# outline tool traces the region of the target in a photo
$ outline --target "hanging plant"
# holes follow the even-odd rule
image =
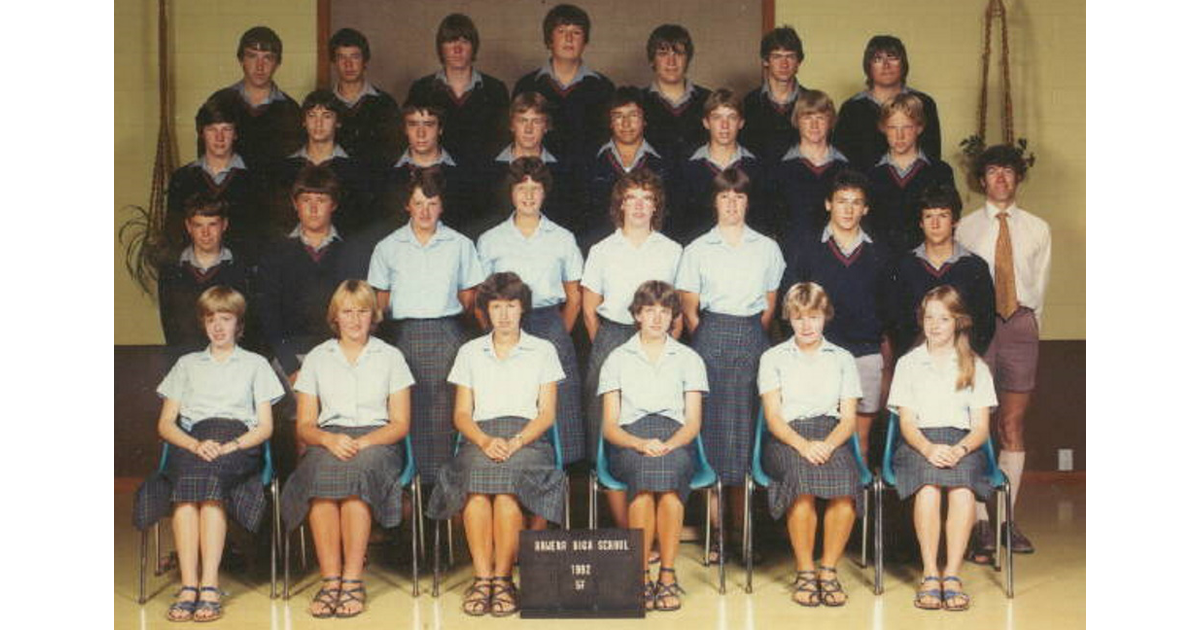
[[[1003,0],[989,0],[985,13],[985,38],[982,59],[982,83],[977,122],[977,132],[959,142],[959,146],[962,152],[962,160],[968,173],[977,157],[989,146],[986,140],[988,101],[988,81],[991,55],[993,22],[998,22],[1000,26],[1001,47],[1000,66],[1002,73],[1003,95],[1003,108],[1001,113],[1002,143],[1013,147],[1019,151],[1028,169],[1034,165],[1036,157],[1028,148],[1028,140],[1024,138],[1015,138],[1010,71],[1010,58],[1007,21],[1007,12]],[[967,177],[968,183],[974,188],[979,185],[972,177]]]

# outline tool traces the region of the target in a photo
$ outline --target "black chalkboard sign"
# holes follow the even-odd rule
[[[601,529],[597,530],[569,530],[521,531],[519,545],[519,559],[522,618],[640,618],[645,616],[641,564],[642,530]]]

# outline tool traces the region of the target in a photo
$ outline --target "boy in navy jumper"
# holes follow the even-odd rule
[[[886,135],[888,150],[868,174],[872,187],[873,210],[867,224],[871,232],[885,241],[896,254],[912,249],[921,242],[922,236],[918,228],[919,198],[926,188],[935,184],[954,185],[953,172],[948,164],[924,153],[919,144],[926,121],[923,103],[916,95],[901,93],[881,107],[878,128]]]
[[[900,93],[914,94],[922,101],[926,120],[925,132],[921,139],[921,148],[930,159],[940,159],[941,151],[940,125],[935,101],[928,95],[911,88],[906,83],[909,70],[906,49],[900,39],[889,35],[878,35],[871,38],[864,51],[862,66],[866,79],[867,88],[844,102],[839,111],[839,122],[834,132],[833,143],[849,158],[851,166],[863,172],[874,166],[887,149],[887,139],[878,127],[880,107]]]
[[[542,213],[556,223],[578,236],[584,214],[578,199],[578,177],[568,169],[566,163],[548,150],[543,142],[551,123],[548,101],[538,92],[525,92],[515,96],[510,105],[508,122],[512,141],[495,156],[488,168],[486,179],[486,198],[481,202],[485,230],[508,218],[511,209],[511,195],[505,182],[511,163],[520,157],[536,157],[549,167],[553,184],[542,206]]]
[[[687,77],[687,72],[694,54],[694,45],[686,27],[674,24],[663,24],[654,29],[647,42],[646,51],[654,76],[649,86],[643,89],[643,104],[645,108],[647,140],[673,162],[684,159],[707,138],[701,122],[710,90],[692,83]]]
[[[475,233],[468,234],[468,227],[477,226],[477,183],[470,167],[459,162],[440,142],[444,131],[445,111],[430,102],[409,102],[401,109],[401,116],[407,148],[390,170],[386,180],[385,191],[377,212],[386,220],[402,215],[401,209],[397,204],[402,190],[416,170],[437,167],[441,172],[446,184],[445,208],[442,221],[451,227],[474,239]]]
[[[560,4],[549,10],[543,22],[543,41],[552,56],[543,66],[519,79],[513,90],[514,95],[531,91],[539,92],[550,102],[553,121],[552,129],[547,137],[547,144],[551,152],[571,165],[586,164],[607,135],[606,107],[614,90],[612,82],[601,74],[590,69],[583,61],[583,52],[590,40],[590,18],[586,12],[574,5]]]
[[[862,174],[848,169],[835,177],[825,206],[830,215],[829,223],[819,235],[793,236],[794,242],[784,251],[787,265],[781,286],[785,289],[798,282],[816,282],[824,288],[832,301],[836,317],[826,323],[825,335],[833,343],[854,354],[863,392],[857,408],[857,432],[866,457],[871,424],[880,405],[883,367],[884,333],[889,327],[887,299],[892,281],[891,256],[884,245],[876,241],[862,229],[862,218],[869,212],[868,193],[869,184]]]
[[[796,98],[806,90],[796,79],[797,72],[804,59],[802,42],[794,29],[786,25],[774,29],[763,37],[760,44],[760,56],[766,77],[761,87],[750,92],[743,98],[743,112],[746,122],[743,141],[765,164],[772,164],[778,161],[790,145],[795,132],[790,120]]]
[[[220,285],[231,287],[244,295],[249,295],[249,272],[244,262],[223,244],[223,237],[229,225],[227,201],[206,191],[201,191],[194,194],[184,202],[184,223],[190,243],[181,253],[178,260],[162,265],[158,275],[158,291],[160,318],[166,344],[173,358],[204,349],[209,340],[196,318],[197,297],[210,287]]]
[[[786,235],[819,231],[825,226],[825,204],[831,184],[835,177],[848,167],[848,159],[829,143],[831,131],[837,120],[834,104],[827,94],[819,90],[809,90],[798,96],[791,119],[798,132],[798,142],[791,147],[774,167],[771,177],[771,187],[774,194],[775,212],[780,234]]]
[[[264,26],[256,26],[246,31],[239,41],[237,56],[243,72],[243,79],[225,89],[237,95],[240,106],[239,135],[236,148],[252,169],[266,168],[292,152],[303,143],[300,109],[297,103],[273,82],[273,75],[282,61],[283,49],[281,40],[273,30]]]
[[[486,164],[500,147],[509,100],[507,88],[503,82],[474,68],[480,45],[479,34],[472,20],[466,15],[454,13],[445,17],[440,24],[436,36],[436,50],[443,69],[414,81],[405,103],[431,103],[445,112],[442,143],[462,164],[478,168]]]
[[[355,29],[342,28],[331,37],[328,46],[329,61],[334,65],[336,79],[333,91],[344,107],[339,120],[338,141],[351,156],[374,168],[382,169],[391,163],[399,152],[399,106],[392,96],[367,81],[366,72],[371,56],[369,44],[365,36]]]
[[[897,355],[902,355],[912,348],[921,330],[921,322],[917,322],[917,314],[922,300],[928,291],[940,285],[949,285],[956,289],[966,305],[973,322],[971,340],[972,349],[980,356],[985,356],[995,330],[995,298],[993,282],[986,261],[968,250],[953,237],[961,216],[962,204],[960,196],[951,184],[935,184],[926,189],[920,198],[920,228],[925,238],[921,245],[899,257],[897,265],[892,320],[894,324],[893,338]]]

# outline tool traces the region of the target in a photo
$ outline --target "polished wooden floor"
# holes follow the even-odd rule
[[[470,567],[460,560],[444,584],[442,597],[430,597],[431,575],[422,573],[420,598],[413,600],[409,574],[375,558],[367,570],[368,610],[352,620],[314,620],[305,611],[315,588],[315,569],[301,578],[291,600],[271,599],[269,578],[223,571],[221,587],[228,592],[225,617],[217,627],[286,629],[297,628],[462,628],[471,623],[497,628],[570,628],[663,627],[718,630],[789,627],[802,622],[806,628],[856,628],[891,629],[961,627],[996,629],[1051,628],[1061,630],[1085,627],[1086,510],[1083,474],[1070,476],[1044,475],[1025,481],[1018,510],[1022,527],[1038,547],[1036,554],[1016,557],[1016,597],[1010,601],[1003,595],[1002,574],[968,563],[962,576],[973,599],[971,611],[959,613],[920,611],[911,604],[920,570],[919,565],[890,563],[885,566],[885,594],[876,597],[871,590],[871,573],[844,559],[840,569],[850,600],[844,608],[802,608],[790,602],[787,586],[793,567],[784,549],[767,547],[765,562],[755,571],[754,594],[744,593],[745,572],[737,562],[727,566],[728,593],[720,597],[715,590],[716,570],[702,567],[700,545],[685,544],[678,567],[681,581],[688,590],[681,612],[650,614],[644,621],[596,620],[579,621],[470,618],[460,612],[461,593],[470,578]],[[179,583],[171,573],[148,581],[149,602],[137,605],[137,533],[128,523],[133,493],[120,487],[115,495],[115,628],[179,628],[163,616]]]

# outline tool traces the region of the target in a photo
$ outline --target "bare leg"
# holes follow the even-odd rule
[[[923,576],[940,576],[937,565],[937,558],[939,549],[941,529],[940,509],[941,505],[941,491],[938,487],[926,485],[920,488],[915,495],[913,509],[914,523],[919,543],[923,566]],[[923,596],[922,600],[931,599]]]
[[[494,496],[493,503],[493,517],[492,522],[494,547],[495,551],[494,560],[494,576],[512,576],[518,548],[519,533],[522,528],[524,518],[519,504],[515,496],[503,494]]]
[[[490,495],[470,494],[463,511],[463,523],[476,577],[489,578],[493,576],[493,508]]]
[[[675,492],[667,492],[659,495],[657,504],[656,525],[661,561],[659,579],[660,584],[668,585],[676,583],[677,579],[674,571],[674,567],[678,552],[683,522],[684,507],[680,498]],[[658,607],[671,610],[680,604],[678,596],[660,589]]]
[[[959,577],[964,555],[971,529],[974,523],[974,494],[969,488],[960,487],[948,490],[947,497],[948,508],[945,528],[947,561],[944,577]],[[946,608],[959,608],[967,605],[967,597],[963,594],[946,599]],[[943,589],[962,592],[962,582],[958,581],[943,582]]]
[[[619,491],[605,490],[604,493],[614,520],[614,527],[622,529],[630,528],[628,508],[625,491]]]
[[[824,522],[824,549],[819,575],[822,592],[822,602],[827,605],[837,606],[845,603],[847,596],[841,586],[836,573],[837,565],[843,553],[855,521],[854,499],[848,497],[838,497],[830,500],[826,507]]]
[[[199,585],[200,510],[197,503],[175,503],[173,512],[172,526],[178,563],[180,569],[182,585],[195,587]],[[180,591],[177,597],[177,601],[191,602],[197,599],[197,591]],[[183,614],[177,618],[186,618]]]
[[[371,532],[371,516],[370,507],[357,496],[344,498],[340,504],[340,520],[343,566],[343,589],[336,612],[341,615],[356,615],[364,609],[365,591],[354,591],[364,586],[359,582],[362,578],[368,542]]]
[[[1020,460],[1020,465],[1013,466],[1013,458],[1005,456],[1005,452],[1024,453],[1025,447],[1023,438],[1024,420],[1031,402],[1032,392],[1012,392],[1003,390],[999,392],[999,406],[997,414],[1001,452],[1000,457],[1002,470],[1008,475],[1011,485],[1012,502],[1015,509],[1023,468],[1023,459]]]
[[[807,571],[815,569],[813,556],[816,528],[816,516],[815,501],[813,495],[800,495],[787,510],[787,527],[795,558],[797,571]]]
[[[534,515],[529,516],[527,528],[534,531],[540,531],[547,530],[549,525],[547,519],[539,515],[534,514]]]
[[[201,586],[218,587],[220,562],[222,557],[227,527],[224,508],[220,501],[208,501],[201,503],[199,513],[200,532]],[[209,609],[198,609],[193,617],[198,621],[210,620],[216,614]],[[199,601],[220,601],[219,592],[201,591]]]
[[[648,492],[644,492],[637,495],[628,507],[628,529],[641,529],[643,533],[643,571],[648,570],[650,550],[653,544],[656,531],[656,513],[654,495]]]
[[[321,599],[315,599],[310,605],[310,613],[314,615],[332,614],[331,610],[336,604],[342,570],[342,546],[341,517],[338,501],[330,499],[311,499],[308,517],[309,526],[312,533],[314,549],[322,578],[339,578],[335,580],[323,581],[321,587],[333,593]]]

